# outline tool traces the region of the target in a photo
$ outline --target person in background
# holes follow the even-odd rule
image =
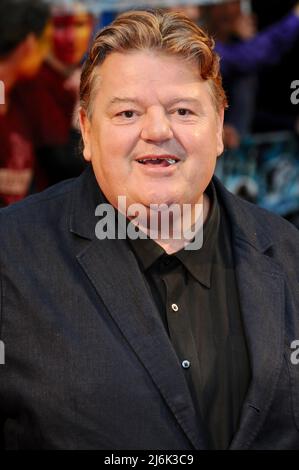
[[[76,128],[76,123],[74,119],[75,111],[79,96],[79,87],[81,71],[81,62],[88,49],[94,26],[94,18],[82,2],[75,2],[53,7],[52,11],[53,33],[53,39],[51,49],[44,63],[35,79],[26,85],[24,92],[27,102],[31,103],[30,112],[31,119],[35,126],[34,144],[36,149],[39,166],[39,172],[36,176],[34,190],[40,190],[61,180],[76,176],[85,168],[84,160],[79,157],[79,134]]]
[[[242,14],[240,1],[233,1],[223,4],[208,6],[203,9],[203,15],[209,31],[212,31],[216,40],[218,52],[220,47],[225,50],[221,52],[222,72],[226,91],[229,98],[230,106],[226,113],[224,131],[224,139],[226,147],[231,149],[239,147],[242,138],[246,136],[249,132],[255,109],[255,102],[257,86],[257,76],[255,72],[250,70],[246,73],[240,73],[238,70],[230,71],[228,79],[225,69],[228,67],[225,61],[225,52],[231,52],[231,47],[237,44],[244,44],[255,37],[257,32],[255,18],[253,14]]]
[[[224,4],[202,7],[201,12],[201,19],[205,24],[210,34],[213,35],[216,41],[215,49],[221,58],[221,69],[223,76],[229,78],[232,73],[239,73],[246,74],[256,72],[262,67],[275,64],[279,62],[284,54],[292,47],[299,36],[299,2],[296,3],[291,12],[279,21],[265,29],[255,34],[255,19],[249,16],[242,14],[239,1],[233,1]]]
[[[225,146],[229,148],[235,148],[239,146],[240,138],[250,132],[255,106],[255,101],[257,85],[256,73],[263,68],[278,63],[295,43],[299,36],[299,2],[297,2],[289,14],[273,25],[259,32],[256,31],[256,21],[254,16],[242,14],[240,0],[234,0],[223,4],[200,7],[170,7],[171,10],[179,10],[190,16],[191,19],[207,29],[216,41],[215,48],[221,59],[221,70],[224,82],[224,86],[228,94],[230,102],[230,107],[227,113],[224,129]]]
[[[49,50],[51,37],[50,11],[48,6],[41,0],[1,0],[0,5],[0,80],[4,83],[5,95],[5,103],[0,105],[0,204],[5,205],[20,200],[28,193],[32,180],[35,164],[35,153],[32,141],[34,132],[26,114],[27,103],[21,88],[19,85],[21,81],[32,78],[37,72]]]
[[[258,78],[257,73],[280,62],[285,54],[293,47],[299,36],[299,2],[296,3],[290,13],[277,22],[259,32],[256,29],[256,20],[254,16],[242,14],[240,1],[233,1],[220,5],[206,6],[203,10],[203,16],[209,30],[216,39],[216,49],[221,58],[221,68],[225,86],[230,100],[230,108],[226,117],[226,126],[236,130],[238,135],[242,138],[251,132],[255,111],[256,98],[258,87]]]

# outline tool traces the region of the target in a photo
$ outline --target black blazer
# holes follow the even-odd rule
[[[5,448],[78,449],[176,449],[189,450],[206,448],[203,427],[195,412],[182,369],[144,282],[136,261],[125,240],[98,240],[95,236],[95,207],[100,201],[99,190],[90,167],[79,179],[64,182],[0,212],[1,314],[1,339],[5,345],[5,364],[0,366],[0,410]],[[232,226],[236,274],[252,369],[252,382],[244,403],[239,428],[231,444],[230,449],[299,449],[299,365],[291,362],[291,343],[299,337],[299,301],[298,284],[299,262],[299,232],[287,222],[230,194],[218,180],[214,179],[218,196],[226,210]]]

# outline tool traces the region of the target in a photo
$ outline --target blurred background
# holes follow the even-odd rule
[[[218,161],[216,174],[230,191],[286,218],[299,228],[299,3],[295,0],[179,0],[1,0],[0,9],[0,205],[5,206],[67,178],[78,176],[85,167],[80,151],[80,137],[77,125],[78,94],[81,68],[92,37],[98,30],[112,21],[118,13],[127,9],[154,7],[182,11],[214,37],[216,50],[220,57],[224,86],[229,99],[229,108],[226,114],[224,134],[225,152]]]

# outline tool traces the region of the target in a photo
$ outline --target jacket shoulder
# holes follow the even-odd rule
[[[298,243],[299,241],[299,230],[291,223],[281,216],[254,204],[244,200],[237,196],[231,196],[235,199],[239,209],[243,211],[244,228],[249,222],[253,225],[256,225],[256,229],[263,232],[272,238],[273,241],[276,242],[285,239]]]
[[[255,204],[249,202],[229,192],[217,178],[214,178],[214,182],[219,199],[227,213],[233,228],[238,233],[247,234],[249,238],[252,235],[268,237],[275,243],[282,241],[288,241],[291,243],[296,243],[299,247],[299,230],[292,224],[282,217],[263,208]]]
[[[34,195],[30,196],[19,202],[11,205],[0,210],[0,241],[2,249],[0,255],[2,260],[7,259],[12,256],[22,256],[23,250],[35,252],[38,247],[44,246],[47,250],[57,237],[65,233],[69,222],[69,216],[71,200],[71,196],[74,188],[75,180],[67,180]]]
[[[67,202],[74,187],[75,179],[70,179],[57,184],[39,193],[27,197],[21,201],[0,209],[0,217],[2,220],[2,227],[9,224],[18,223],[18,221],[22,221],[23,223],[35,220],[42,220],[47,218],[58,209],[60,210],[55,215],[61,214],[61,210],[66,207],[65,205]]]

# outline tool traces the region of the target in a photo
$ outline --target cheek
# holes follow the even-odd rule
[[[120,182],[129,175],[130,169],[130,158],[129,156],[130,152],[129,147],[126,143],[125,139],[122,139],[120,135],[115,135],[107,129],[103,128],[103,130],[91,139],[91,152],[93,163],[105,178],[116,181],[118,178]]]
[[[130,126],[113,126],[109,120],[104,119],[94,127],[99,131],[94,132],[94,141],[96,141],[98,149],[101,149],[101,153],[105,155],[107,160],[119,162],[117,164],[128,164],[131,158],[132,153],[138,142],[138,133]]]
[[[68,29],[62,29],[60,30],[55,30],[53,34],[53,43],[55,50],[63,49],[73,42],[73,36]]]
[[[64,63],[68,64],[74,62],[74,48],[75,50],[74,41],[74,36],[73,32],[69,29],[62,29],[54,32],[53,39],[53,51],[55,56]]]
[[[189,133],[189,138],[185,139],[182,143],[186,151],[188,156],[186,161],[182,168],[183,168],[183,178],[191,185],[195,185],[201,181],[208,179],[212,176],[215,168],[217,156],[217,140],[214,133],[206,132],[203,129],[192,132],[192,137]]]
[[[191,129],[181,133],[182,138],[179,140],[185,149],[186,153],[190,156],[190,164],[196,164],[197,161],[199,165],[202,163],[207,163],[216,156],[217,152],[218,144],[218,140],[216,131],[216,127],[206,126],[202,125],[195,128],[191,130]]]
[[[85,27],[75,31],[75,43],[76,55],[78,56],[79,60],[83,57],[86,52],[88,48],[92,30],[90,27]]]

